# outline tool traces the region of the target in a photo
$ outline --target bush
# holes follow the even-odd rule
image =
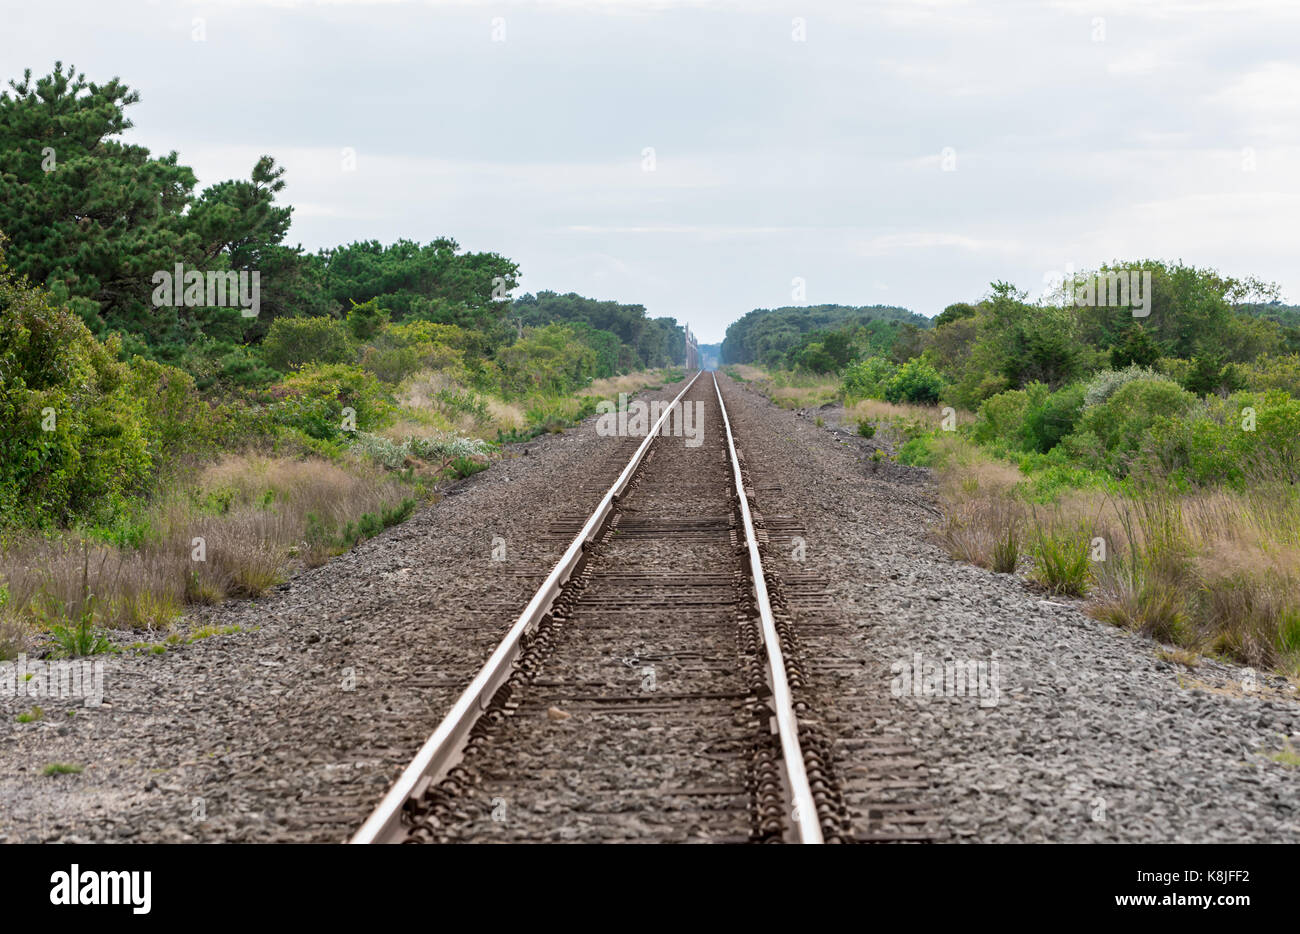
[[[1030,404],[1025,413],[1024,436],[1029,450],[1045,453],[1056,447],[1060,440],[1073,431],[1082,413],[1085,388],[1082,384],[1074,384],[1047,395],[1036,404]]]
[[[1134,365],[1123,369],[1106,370],[1096,374],[1086,385],[1084,399],[1084,406],[1089,407],[1103,403],[1120,388],[1130,382],[1141,379],[1148,380],[1156,380],[1163,379],[1162,375],[1151,369]]]
[[[926,467],[933,466],[935,455],[930,445],[928,436],[910,438],[899,448],[897,459],[900,464],[911,466]]]
[[[486,444],[481,441],[457,437],[449,434],[430,438],[409,437],[400,442],[395,442],[381,436],[360,432],[357,436],[352,449],[389,469],[397,469],[404,466],[408,456],[431,462],[442,461],[447,462],[484,456],[488,450]]]
[[[1213,354],[1195,356],[1190,362],[1189,370],[1181,382],[1184,388],[1193,393],[1204,396],[1221,392],[1228,393],[1237,391],[1245,387],[1245,381],[1233,364],[1225,363],[1221,356]]]
[[[168,461],[184,453],[203,449],[212,442],[213,417],[209,406],[200,398],[193,377],[177,368],[136,356],[131,362],[127,380],[128,391],[141,401],[149,449],[156,461]]]
[[[502,388],[505,392],[516,396],[534,393],[565,394],[589,382],[596,375],[597,352],[579,339],[579,335],[572,328],[559,324],[552,324],[542,328],[525,328],[523,337],[497,353],[497,362],[500,367]]]
[[[385,310],[380,308],[376,298],[361,304],[354,303],[346,318],[346,329],[354,339],[360,341],[370,340],[386,325],[389,319],[389,313]]]
[[[323,440],[333,440],[349,437],[351,431],[371,431],[386,424],[391,420],[393,408],[382,386],[375,377],[354,366],[342,364],[310,364],[283,380],[273,391],[280,398],[272,407],[275,423],[300,430],[310,437]],[[344,409],[352,409],[354,424],[345,423]]]
[[[897,368],[889,361],[882,357],[871,357],[847,367],[843,379],[843,390],[846,400],[869,398],[884,399],[886,388],[897,372]]]
[[[274,320],[261,345],[264,358],[269,365],[282,372],[287,372],[311,363],[332,364],[350,362],[354,357],[346,327],[339,321],[326,317],[290,318],[282,317]]]
[[[1041,405],[1047,395],[1047,387],[1040,383],[1033,383],[1024,390],[1009,390],[991,396],[980,405],[973,431],[973,437],[977,442],[986,444],[1001,441],[1016,450],[1027,450],[1028,438],[1025,427],[1027,415],[1032,405]]]
[[[1100,461],[1119,477],[1127,474],[1132,459],[1143,447],[1146,440],[1159,419],[1183,416],[1197,403],[1196,397],[1171,381],[1161,378],[1140,378],[1123,383],[1102,403],[1085,407],[1079,423],[1081,429],[1094,435],[1101,446]]]
[[[130,381],[130,368],[116,359],[120,345],[115,337],[101,345],[77,316],[54,304],[50,294],[15,281],[0,265],[0,435],[0,521],[7,525],[46,525],[82,520],[103,521],[122,511],[127,496],[144,489],[153,463],[149,443],[145,402]]]
[[[424,365],[419,354],[415,348],[407,346],[382,348],[369,345],[362,354],[361,365],[363,369],[375,375],[380,381],[392,385],[397,385],[408,376],[422,369]]]
[[[937,403],[944,386],[942,376],[931,366],[920,358],[913,358],[903,365],[889,382],[885,390],[885,398],[891,402],[907,402],[925,404]]]

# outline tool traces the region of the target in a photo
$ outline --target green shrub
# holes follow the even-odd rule
[[[357,341],[367,341],[374,337],[387,323],[389,319],[389,312],[379,307],[377,299],[372,299],[360,305],[354,302],[346,317],[346,328],[349,334]]]
[[[369,346],[362,352],[361,367],[376,376],[380,381],[392,385],[397,385],[408,376],[422,369],[424,365],[419,354],[415,348],[407,346],[391,347],[379,347]]]
[[[538,393],[551,394],[566,394],[584,385],[594,377],[598,360],[597,352],[581,340],[574,330],[562,324],[552,324],[541,328],[525,328],[522,337],[498,352],[496,361],[500,368],[502,389],[507,393],[516,396]]]
[[[1047,387],[1040,383],[1031,383],[1027,389],[1004,391],[990,397],[980,405],[972,432],[973,437],[978,443],[987,444],[1000,441],[1015,450],[1027,450],[1026,418],[1031,406],[1042,403],[1047,395]]]
[[[198,394],[193,377],[178,368],[137,356],[132,359],[127,377],[128,391],[140,400],[146,425],[145,430],[149,450],[155,461],[169,461],[185,453],[201,451],[214,442],[214,422],[211,409]]]
[[[1086,384],[1084,400],[1084,404],[1089,407],[1101,404],[1123,386],[1135,380],[1158,380],[1168,378],[1147,367],[1133,365],[1123,369],[1104,370],[1094,375]]]
[[[935,456],[929,444],[930,436],[922,436],[909,439],[899,449],[897,457],[898,462],[905,465],[926,467],[933,466]]]
[[[344,409],[352,409],[356,431],[371,431],[388,423],[392,417],[393,407],[383,387],[375,377],[355,366],[343,364],[309,364],[286,377],[273,392],[279,397],[272,407],[273,417],[277,424],[300,430],[309,437],[326,440],[350,437],[351,432],[345,423]]]
[[[349,362],[355,358],[344,323],[330,317],[312,317],[298,318],[282,317],[274,319],[261,345],[264,358],[269,365],[284,373],[312,363],[332,364]]]
[[[885,388],[885,398],[891,402],[906,402],[922,404],[933,404],[938,402],[944,387],[943,377],[930,365],[917,356],[906,362],[897,372]]]
[[[130,368],[117,359],[121,343],[114,337],[101,344],[74,314],[54,304],[50,294],[18,282],[0,265],[0,524],[40,526],[79,520],[101,521],[121,512],[128,496],[145,489],[153,465],[145,404],[131,382]]]
[[[1085,388],[1082,384],[1073,384],[1044,397],[1036,404],[1031,404],[1025,413],[1024,436],[1029,450],[1045,453],[1056,447],[1060,440],[1073,431],[1082,413]]]
[[[844,394],[847,400],[870,398],[885,399],[886,388],[897,372],[897,368],[888,360],[882,357],[874,356],[849,366],[845,371],[842,384]]]
[[[458,478],[464,478],[487,469],[488,464],[483,461],[465,457],[459,457],[452,460],[450,467],[454,475]]]
[[[1127,475],[1131,464],[1159,420],[1184,415],[1197,403],[1196,397],[1176,384],[1163,378],[1141,378],[1124,383],[1102,403],[1085,407],[1079,423],[1080,428],[1094,435],[1101,447],[1101,461],[1117,476]]]
[[[1224,420],[1229,449],[1247,472],[1259,473],[1293,482],[1300,480],[1300,401],[1281,390],[1273,390],[1266,393],[1237,393],[1225,405]],[[1248,408],[1254,410],[1254,430],[1247,430],[1246,412]]]

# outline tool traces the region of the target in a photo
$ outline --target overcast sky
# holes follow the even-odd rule
[[[567,291],[631,302],[691,324],[704,341],[720,340],[727,324],[752,308],[809,303],[898,304],[931,316],[953,301],[977,299],[998,278],[1037,294],[1050,272],[1150,256],[1278,281],[1287,300],[1300,302],[1300,4],[1297,0],[980,2],[893,0],[694,2],[611,0],[376,2],[117,0],[0,0],[0,61],[5,78],[47,73],[59,58],[100,82],[116,75],[141,93],[130,138],[160,154],[175,149],[204,184],[248,174],[259,154],[271,154],[287,168],[285,198],[296,208],[290,239],[312,249],[360,239],[453,237],[468,249],[500,251],[521,264],[523,289]],[[805,299],[791,300],[794,279],[805,281]]]

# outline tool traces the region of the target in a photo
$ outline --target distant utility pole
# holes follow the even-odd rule
[[[698,344],[696,339],[690,330],[689,325],[685,325],[685,365],[688,370],[700,369],[700,358]]]

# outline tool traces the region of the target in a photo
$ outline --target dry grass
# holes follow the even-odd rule
[[[1251,666],[1300,674],[1300,494],[1288,484],[1255,483],[1245,492],[1222,490],[1176,493],[1170,484],[1151,483],[1120,496],[1094,490],[1071,491],[1047,508],[1026,504],[1016,487],[1024,478],[1013,465],[994,460],[961,438],[938,438],[938,485],[946,516],[936,533],[953,557],[988,568],[1005,568],[1009,551],[1034,554],[1034,576],[1052,591],[1091,595],[1089,612],[1098,618],[1190,651],[1222,655]],[[1018,534],[1018,547],[1008,541]],[[1100,555],[1093,553],[1100,538]]]
[[[341,532],[367,514],[378,516],[404,502],[408,490],[381,470],[359,462],[343,466],[317,459],[302,460],[256,455],[228,456],[200,471],[193,486],[166,491],[147,512],[149,535],[140,548],[121,548],[69,533],[61,537],[29,536],[7,540],[0,549],[0,579],[9,595],[4,611],[12,623],[0,633],[0,651],[26,636],[27,627],[46,628],[87,619],[102,628],[155,630],[168,628],[187,603],[214,603],[231,596],[255,597],[281,581],[296,560],[313,567],[349,546]]]
[[[477,438],[495,437],[498,431],[507,433],[524,428],[528,422],[523,405],[476,392],[458,382],[447,372],[425,370],[408,377],[400,386],[397,395],[403,409],[403,419],[382,433],[390,439],[399,440],[409,437],[431,437],[441,433],[452,432],[466,437]],[[464,400],[476,403],[477,409],[468,408],[454,400]]]
[[[763,391],[778,406],[787,409],[815,408],[838,401],[840,397],[842,384],[840,378],[834,374],[824,375],[779,373]]]
[[[1002,573],[1014,572],[1019,562],[1020,544],[1026,511],[1022,503],[1006,495],[969,498],[951,505],[936,532],[951,557]]]
[[[728,374],[747,382],[758,382],[768,380],[769,376],[764,370],[758,367],[746,364],[728,364],[722,369]]]
[[[1156,649],[1156,656],[1162,660],[1170,663],[1177,664],[1189,669],[1194,669],[1199,666],[1202,657],[1194,652],[1182,648],[1161,646]]]
[[[167,548],[151,543],[139,549],[126,549],[73,538],[50,538],[34,536],[7,542],[0,556],[0,574],[9,590],[11,611],[29,625],[46,627],[90,618],[99,626],[146,629],[166,628],[179,613],[185,592],[184,560]]]
[[[931,429],[940,426],[945,415],[944,407],[920,405],[907,403],[893,403],[876,399],[862,399],[845,408],[845,420],[858,421],[865,419],[876,421],[905,420],[915,420]],[[955,418],[954,425],[958,427],[973,423],[976,415],[966,410],[954,410]]]
[[[29,640],[28,628],[21,620],[0,609],[0,660],[14,659],[18,655],[26,652]]]
[[[667,371],[662,369],[644,370],[618,376],[594,380],[591,384],[579,391],[578,395],[588,395],[603,399],[616,399],[620,393],[630,394],[653,388],[662,388],[666,383]]]

